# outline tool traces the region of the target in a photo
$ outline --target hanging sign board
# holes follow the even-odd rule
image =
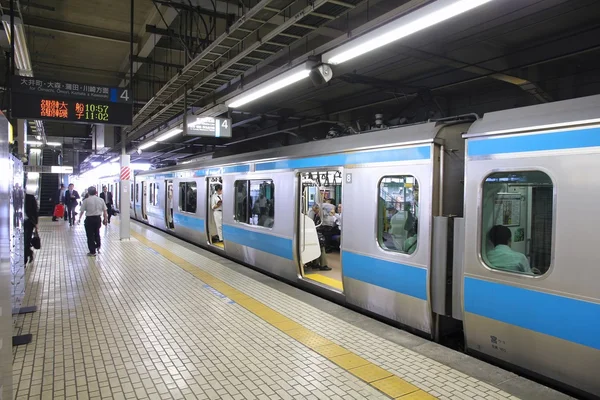
[[[99,123],[115,125],[131,125],[133,105],[128,88],[120,88],[54,81],[14,76],[11,81],[12,113],[13,118],[33,119],[85,123]]]
[[[228,138],[232,137],[231,119],[215,117],[209,117],[197,116],[188,118],[187,133],[188,136],[194,136],[219,137]]]

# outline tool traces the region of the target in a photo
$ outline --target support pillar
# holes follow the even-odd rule
[[[119,216],[120,226],[120,240],[130,239],[130,218],[131,182],[133,177],[133,173],[130,167],[130,156],[126,154],[122,154],[120,157],[121,172],[120,173],[120,201],[119,208],[120,212]],[[122,138],[123,145],[125,142],[124,138]]]

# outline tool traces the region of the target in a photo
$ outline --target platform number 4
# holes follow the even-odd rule
[[[347,173],[346,176],[346,182],[347,184],[351,184],[352,182],[352,175],[351,173]]]
[[[129,89],[125,89],[120,96],[120,98],[126,100],[124,101],[129,101],[128,90]]]
[[[228,120],[226,119],[225,118],[222,122],[221,126],[223,127],[221,128],[227,129],[228,127]]]

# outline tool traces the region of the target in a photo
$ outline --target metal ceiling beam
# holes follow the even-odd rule
[[[153,33],[149,34],[146,31],[146,25],[155,25],[162,28],[167,29],[177,16],[178,15],[177,10],[169,7],[162,7],[158,6],[159,10],[153,9],[146,19],[139,32],[138,33],[138,37],[142,38],[134,45],[134,54],[143,58],[148,57],[162,37],[162,35]],[[127,55],[121,65],[120,70],[131,76],[134,76],[142,65],[142,63],[136,62],[133,63],[133,69],[131,71],[129,55]],[[124,80],[120,82],[119,86],[123,87],[127,85],[127,81]]]
[[[173,68],[179,69],[183,68],[183,65],[159,61],[155,60],[151,57],[144,58],[138,56],[134,56],[133,59],[134,62],[138,62],[146,64],[151,64],[156,65]]]
[[[81,37],[89,39],[108,41],[121,44],[128,44],[130,39],[125,39],[120,37],[120,32],[114,35],[108,34],[99,34],[101,33],[94,34],[86,33],[65,28],[61,28],[39,25],[29,22],[30,20],[29,18],[27,23],[24,25],[29,28],[41,30],[75,36]]]
[[[447,57],[427,52],[422,50],[401,46],[403,54],[417,59],[429,61],[441,65],[450,67],[472,73],[479,76],[486,77],[515,85],[534,96],[539,102],[544,103],[552,101],[552,97],[537,85],[525,79],[504,73],[497,72],[477,65],[470,64]]]
[[[154,0],[155,3],[169,7],[187,11],[192,11],[202,15],[229,20],[232,21],[235,19],[236,15],[233,13],[227,13],[216,11],[213,9],[204,8],[199,6],[191,6],[185,3],[178,3],[170,1],[158,0]]]
[[[153,25],[146,25],[146,32],[156,34],[158,34],[162,36],[166,36],[181,39],[190,39],[190,38],[206,43],[211,43],[211,41],[207,39],[198,37],[192,37],[184,35],[177,34],[173,29],[163,29]]]
[[[134,126],[139,130],[140,126],[148,123],[150,119],[144,117],[160,107],[161,100],[160,98],[171,90],[177,90],[190,80],[182,77],[184,73],[191,71],[200,62],[205,59],[206,55],[213,50],[249,19],[253,17],[273,0],[262,0],[251,9],[231,26],[228,31],[223,33],[218,37],[205,49],[188,64],[180,74],[174,77],[160,90],[156,94],[134,118]],[[144,121],[140,121],[140,117],[144,118]],[[166,111],[167,108],[164,108],[160,111]]]
[[[202,72],[203,78],[190,89],[185,91],[191,94],[199,89],[222,72],[230,68],[246,56],[255,51],[262,50],[258,48],[270,40],[274,38],[280,33],[293,26],[312,12],[322,6],[328,3],[328,0],[316,0],[309,5],[301,9],[293,15],[264,35],[258,40],[249,45],[244,46],[235,56],[222,60],[220,66],[212,72],[205,74],[208,67],[203,67]],[[171,102],[168,106],[164,107],[149,118],[150,114],[158,108],[150,102],[134,117],[134,136],[138,137],[142,135],[139,131],[160,116],[169,112],[173,114],[173,107],[178,106],[182,103],[185,94],[181,94]],[[271,1],[269,0],[263,0],[252,9],[243,17],[238,20],[230,30],[230,33],[235,31],[239,25],[250,19],[255,15]],[[194,60],[201,59],[222,41],[226,39],[228,35],[224,34],[216,40]],[[169,85],[166,85],[152,100],[159,98],[162,90],[166,91]],[[184,70],[193,68],[195,63],[191,62]],[[171,95],[182,87],[180,86],[172,89]],[[173,83],[179,78],[175,77]],[[138,121],[143,118],[139,123]]]

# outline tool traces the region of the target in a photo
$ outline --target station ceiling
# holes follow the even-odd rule
[[[462,114],[486,112],[600,93],[600,19],[600,2],[593,0],[494,0],[486,5],[334,68],[331,82],[317,87],[307,80],[235,110],[220,110],[233,119],[234,127],[232,139],[196,138],[175,138],[135,156],[154,162],[185,159],[206,154],[222,155],[291,144],[343,134],[352,134],[371,128],[380,113],[385,125],[405,124]],[[182,113],[184,92],[187,88],[188,105],[196,112],[213,112],[218,104],[250,85],[344,42],[346,40],[434,1],[420,0],[134,0],[134,69],[130,70],[130,0],[20,0],[19,5],[23,17],[34,74],[39,77],[110,86],[125,86],[133,75],[135,106],[134,125],[126,130],[129,149],[134,149],[148,136]],[[47,136],[61,139],[82,151],[92,151],[89,127],[46,122]],[[9,0],[1,0],[3,12],[7,13]]]

